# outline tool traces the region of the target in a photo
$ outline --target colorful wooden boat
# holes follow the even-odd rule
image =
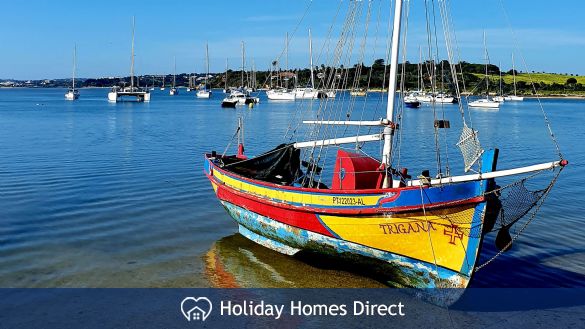
[[[481,150],[476,131],[465,124],[458,145],[462,150],[466,172],[472,169],[475,173],[458,176],[441,176],[432,179],[427,171],[415,178],[409,177],[407,169],[392,168],[393,135],[398,126],[394,121],[396,101],[398,54],[402,0],[396,0],[386,118],[375,121],[304,121],[308,124],[379,127],[381,133],[284,144],[256,157],[248,158],[244,155],[242,142],[238,141],[237,155],[219,155],[215,151],[205,155],[204,171],[221,203],[237,223],[241,234],[259,244],[288,255],[308,251],[353,259],[360,258],[375,260],[385,264],[392,277],[390,284],[399,287],[434,288],[466,288],[476,269],[484,235],[492,229],[503,205],[499,198],[504,188],[497,186],[495,178],[548,171],[563,167],[568,163],[563,159],[531,166],[497,171],[498,150]],[[362,154],[338,148],[332,175],[331,185],[327,186],[312,178],[321,170],[318,164],[301,160],[301,149],[331,146],[368,141],[384,141],[381,161]],[[507,219],[504,233],[514,223],[541,202],[551,188],[552,182],[544,192],[532,193],[531,203],[525,205],[519,216]],[[449,128],[449,121],[436,120],[435,129]],[[510,246],[511,240],[503,245],[504,249]]]

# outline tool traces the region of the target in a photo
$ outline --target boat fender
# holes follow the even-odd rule
[[[430,186],[430,171],[428,170],[423,170],[418,178],[419,178],[422,184],[423,185]]]
[[[512,246],[512,240],[511,236],[509,232],[509,226],[503,226],[499,230],[495,240],[495,244],[499,251],[508,251]]]

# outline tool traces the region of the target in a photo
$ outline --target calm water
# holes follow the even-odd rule
[[[80,101],[66,102],[61,89],[0,89],[0,287],[377,287],[384,286],[366,273],[341,264],[291,258],[260,247],[237,234],[237,227],[215,198],[201,168],[203,153],[213,149],[222,152],[235,131],[238,115],[246,117],[246,149],[248,154],[255,154],[279,144],[296,108],[295,103],[270,103],[265,100],[253,109],[221,109],[218,92],[212,100],[197,100],[192,92],[170,97],[167,91],[154,91],[151,103],[107,103],[107,89],[82,90]],[[564,155],[572,163],[563,173],[537,219],[509,252],[476,275],[472,286],[553,287],[585,286],[585,242],[581,207],[585,193],[585,147],[585,102],[572,100],[543,100]],[[507,103],[498,111],[474,111],[472,119],[484,147],[501,147],[499,168],[556,160],[555,153],[548,136],[536,101],[528,100],[522,103]],[[433,170],[432,110],[426,107],[405,112],[403,127],[404,139],[401,158],[403,164],[426,161]],[[446,106],[443,114],[452,120],[450,143],[458,138],[457,107]],[[380,111],[379,95],[367,100],[366,112]],[[454,172],[459,172],[461,159],[456,150],[448,157]],[[489,238],[484,249],[486,255],[493,255],[494,249]],[[426,168],[417,164],[409,166],[414,173]],[[368,151],[378,153],[378,145]]]

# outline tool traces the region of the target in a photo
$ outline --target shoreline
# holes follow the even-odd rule
[[[532,95],[517,95],[525,98],[534,99],[538,98],[543,99],[564,99],[585,100],[585,95],[573,95],[569,94],[565,95],[557,94],[550,95],[538,95],[540,96]],[[21,89],[68,89],[68,87],[8,87],[0,86],[0,90]],[[111,87],[101,87],[80,87],[75,89],[81,90],[86,89],[111,89]],[[369,93],[385,93],[387,90],[377,89],[372,89],[367,91]],[[348,89],[337,89],[337,91],[344,91],[348,92],[352,90]],[[478,95],[461,95],[462,97],[473,96],[480,96]],[[177,86],[177,88],[189,88],[186,86]],[[265,89],[258,89],[259,91],[263,91]],[[221,88],[212,88],[215,89],[223,89]],[[397,93],[401,93],[398,90]]]

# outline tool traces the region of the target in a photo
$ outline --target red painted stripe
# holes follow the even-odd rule
[[[321,223],[315,214],[305,211],[301,211],[283,207],[279,207],[271,202],[266,202],[266,200],[255,198],[243,193],[238,192],[224,185],[218,185],[217,195],[219,199],[233,204],[258,214],[272,219],[285,224],[306,230],[318,233],[331,237],[333,236]]]
[[[309,206],[297,206],[282,202],[276,202],[269,199],[246,193],[240,191],[227,186],[215,177],[208,176],[209,179],[214,181],[217,185],[229,190],[232,193],[237,195],[242,198],[253,200],[264,204],[268,204],[274,207],[320,215],[351,215],[355,216],[376,215],[380,215],[390,213],[398,213],[418,211],[423,209],[422,205],[404,206],[389,208],[376,207],[357,209],[349,209],[322,207],[318,208]],[[424,208],[428,210],[440,208],[447,206],[459,206],[469,204],[477,204],[486,200],[483,196],[457,201],[438,202],[436,203],[426,204]]]

